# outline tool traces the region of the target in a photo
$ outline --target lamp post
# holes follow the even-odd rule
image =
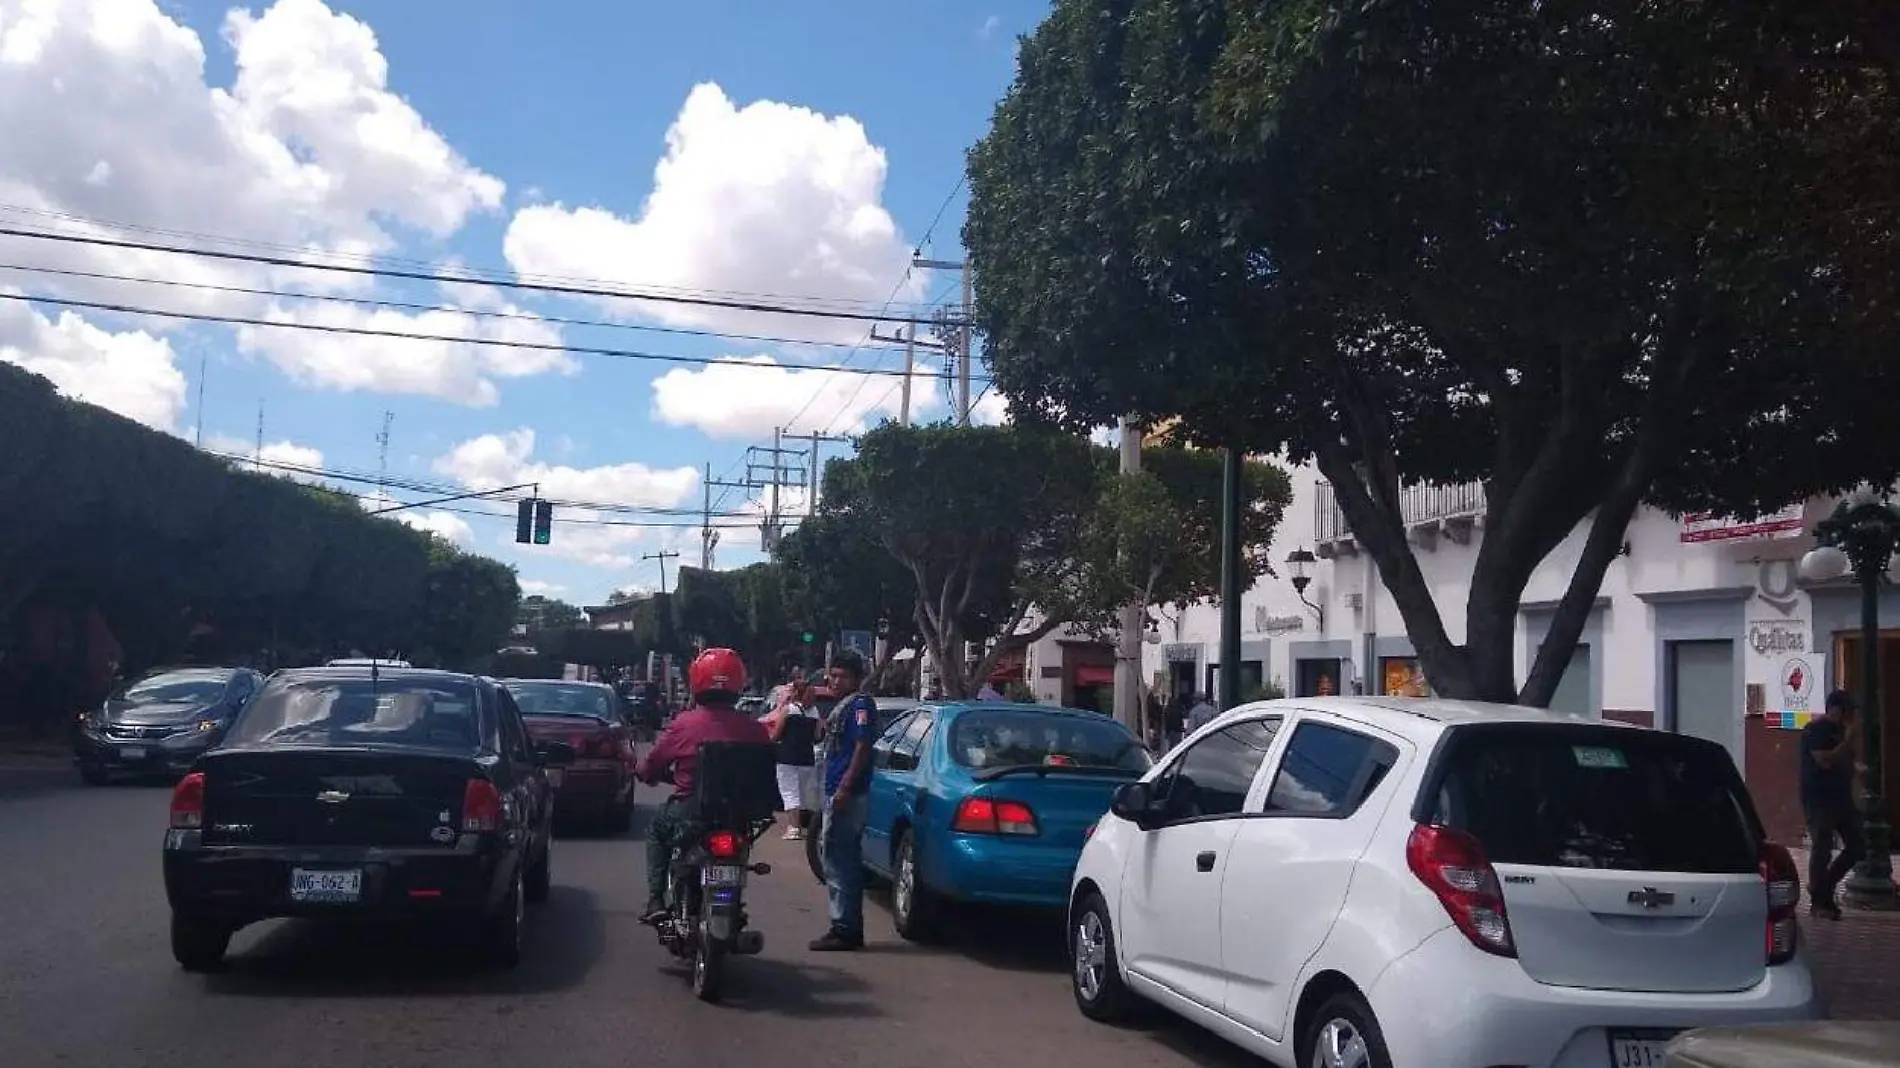
[[[1289,554],[1286,561],[1290,572],[1290,582],[1300,600],[1314,615],[1320,630],[1323,634],[1325,627],[1325,616],[1323,608],[1309,599],[1306,594],[1312,580],[1307,572],[1309,567],[1317,563],[1317,557],[1302,546]]]
[[[1843,884],[1844,898],[1863,907],[1892,907],[1896,904],[1890,855],[1891,831],[1885,812],[1881,701],[1879,693],[1879,590],[1900,541],[1900,511],[1881,497],[1861,497],[1844,501],[1815,528],[1817,547],[1805,555],[1798,566],[1802,577],[1811,582],[1829,581],[1853,574],[1861,592],[1860,679],[1864,773],[1862,799],[1868,853]]]

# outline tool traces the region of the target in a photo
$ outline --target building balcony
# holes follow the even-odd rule
[[[1485,496],[1483,483],[1473,482],[1451,486],[1414,485],[1401,487],[1401,517],[1414,544],[1425,549],[1435,549],[1441,536],[1458,544],[1466,544],[1485,511]],[[1357,544],[1330,484],[1320,481],[1314,503],[1315,552],[1322,558],[1357,555]]]

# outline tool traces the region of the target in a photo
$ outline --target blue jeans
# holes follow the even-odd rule
[[[861,794],[847,800],[842,808],[832,808],[832,798],[827,796],[821,834],[821,854],[828,890],[830,927],[835,934],[861,940],[863,933],[863,906],[864,873],[862,859],[862,837],[867,820],[868,798]]]

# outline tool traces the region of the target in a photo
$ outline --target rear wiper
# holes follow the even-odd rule
[[[1020,764],[986,768],[974,772],[972,777],[981,783],[1016,775],[1029,774],[1044,778],[1051,773],[1132,777],[1138,774],[1127,769],[1099,765]]]

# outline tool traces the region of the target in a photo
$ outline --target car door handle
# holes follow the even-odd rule
[[[1196,857],[1196,867],[1198,872],[1212,872],[1217,858],[1215,851],[1202,851]]]

